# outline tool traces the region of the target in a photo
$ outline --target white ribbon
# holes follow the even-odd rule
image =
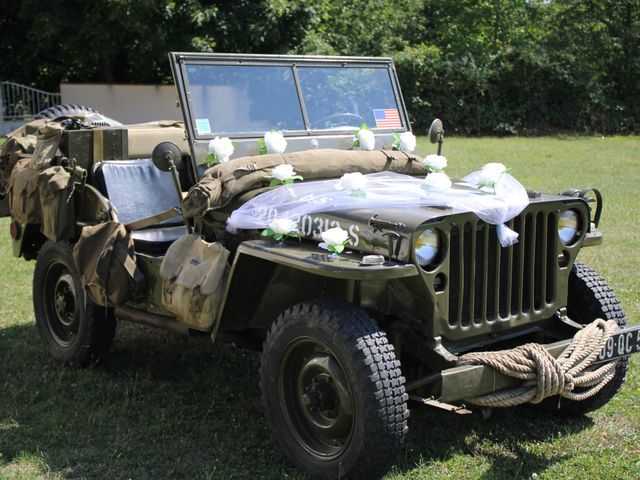
[[[241,229],[266,229],[275,218],[288,218],[298,223],[304,215],[342,210],[417,206],[432,206],[449,207],[472,212],[484,221],[497,226],[497,235],[502,246],[508,246],[517,242],[518,234],[504,224],[519,214],[529,203],[528,196],[523,186],[511,175],[504,173],[495,185],[495,194],[483,192],[475,188],[475,180],[479,172],[474,172],[466,177],[453,188],[438,190],[423,188],[422,179],[390,172],[383,172],[366,175],[368,181],[362,190],[355,191],[335,189],[340,179],[298,183],[279,187],[257,196],[234,211],[228,220],[227,229],[232,232]]]

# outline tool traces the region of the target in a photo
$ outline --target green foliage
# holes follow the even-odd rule
[[[217,163],[218,163],[218,161],[216,155],[213,153],[208,153],[207,158],[206,156],[205,164],[209,167]]]
[[[414,131],[425,133],[433,116],[445,119],[448,131],[463,134],[525,134],[551,131],[602,132],[636,132],[640,131],[640,0],[602,0],[598,2],[579,0],[372,0],[365,2],[354,0],[243,0],[232,2],[201,0],[106,0],[99,2],[72,0],[53,2],[0,0],[0,42],[3,46],[3,80],[16,81],[55,91],[61,81],[74,82],[158,83],[172,81],[166,52],[175,51],[381,55],[394,57]]]
[[[264,139],[260,139],[257,141],[259,148],[259,154],[262,155],[268,154],[267,153],[266,143]]]

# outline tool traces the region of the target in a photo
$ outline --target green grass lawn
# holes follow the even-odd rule
[[[0,221],[0,443],[0,479],[80,478],[99,479],[222,478],[305,478],[287,463],[274,441],[263,418],[257,381],[259,356],[227,345],[213,345],[202,339],[186,339],[121,321],[111,356],[101,365],[83,370],[59,366],[47,357],[36,333],[31,302],[31,277],[34,263],[12,258],[7,219]],[[487,422],[419,408],[412,408],[407,443],[388,479],[414,479],[617,478],[639,478],[640,466],[640,354],[631,363],[627,381],[617,396],[604,408],[579,420],[561,420],[527,408],[497,411]],[[601,228],[605,235],[604,246],[584,250],[579,257],[606,277],[620,297],[631,324],[640,322],[640,197],[640,138],[566,138],[448,139],[443,150],[449,161],[448,173],[458,178],[490,161],[504,162],[515,177],[528,187],[555,193],[570,187],[598,186],[606,199]],[[418,152],[431,153],[433,149],[422,137]]]

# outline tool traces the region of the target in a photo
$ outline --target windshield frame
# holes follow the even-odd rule
[[[410,127],[403,98],[400,90],[394,65],[391,58],[381,57],[346,57],[279,55],[252,55],[189,53],[171,52],[170,58],[179,99],[189,138],[192,142],[207,141],[218,135],[224,135],[233,138],[261,138],[264,132],[235,132],[200,134],[195,127],[194,109],[192,104],[187,73],[187,68],[192,65],[259,66],[271,67],[275,66],[292,68],[294,83],[305,129],[283,131],[284,137],[353,135],[354,129],[347,127],[343,129],[310,129],[308,113],[305,104],[297,66],[330,67],[336,68],[353,66],[363,68],[374,68],[385,69],[388,73],[393,96],[397,106],[402,126],[397,128],[378,128],[369,126],[370,129],[379,134],[409,131]]]

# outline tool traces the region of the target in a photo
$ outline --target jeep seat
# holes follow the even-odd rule
[[[177,196],[171,173],[161,171],[154,166],[151,159],[135,159],[137,160],[103,161],[94,166],[93,179],[95,186],[115,207],[119,221],[125,224],[147,218],[167,210],[180,207],[180,202]],[[178,215],[141,230],[133,231],[132,236],[136,251],[153,254],[162,254],[178,238],[187,233],[184,218]]]

